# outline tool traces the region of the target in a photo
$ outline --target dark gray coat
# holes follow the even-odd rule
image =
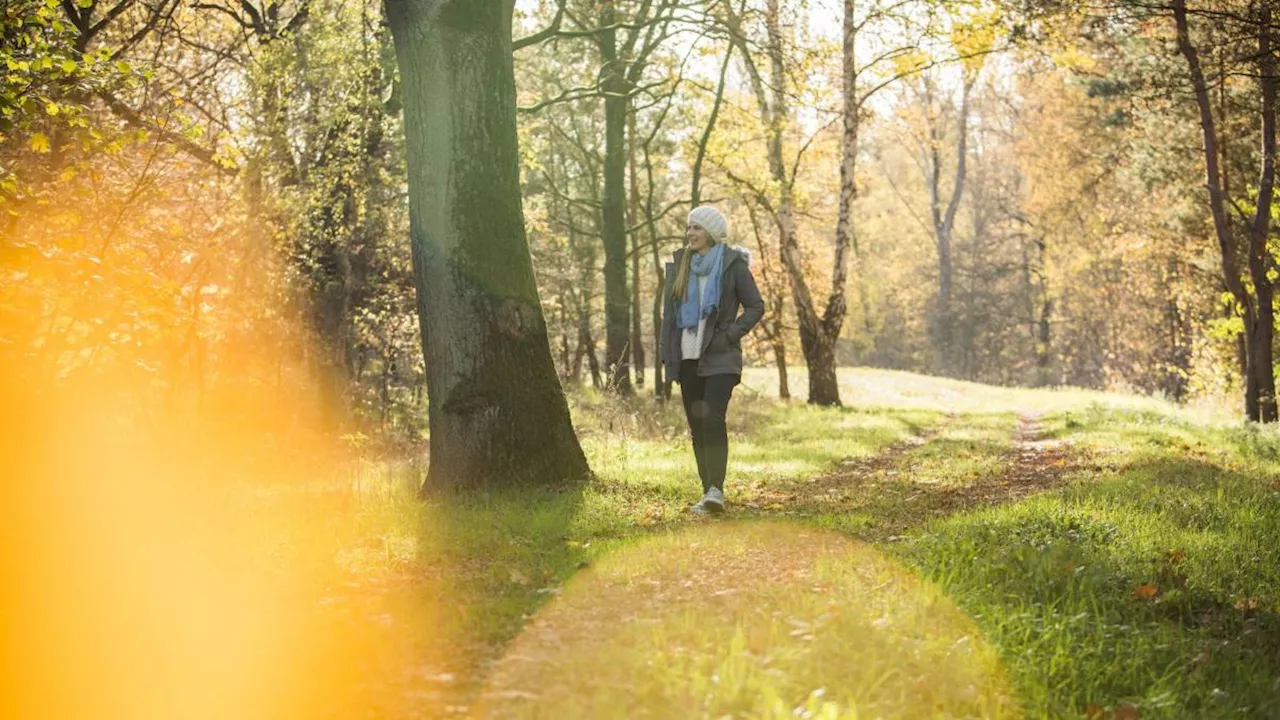
[[[763,315],[764,303],[749,268],[749,257],[745,251],[727,245],[725,249],[720,301],[717,307],[708,317],[698,369],[699,376],[722,374],[741,374],[743,369],[741,338],[759,322]],[[681,359],[681,329],[676,326],[678,303],[672,299],[670,291],[685,249],[676,250],[672,262],[666,263],[666,277],[663,294],[664,302],[659,351],[668,380],[678,379]]]

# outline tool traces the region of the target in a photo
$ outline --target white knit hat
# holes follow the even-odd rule
[[[704,205],[692,209],[687,220],[704,228],[712,238],[718,242],[722,242],[726,239],[729,232],[728,222],[722,213],[713,207]]]

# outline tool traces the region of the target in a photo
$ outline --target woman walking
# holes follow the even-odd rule
[[[712,206],[700,206],[690,211],[686,233],[687,246],[676,251],[672,262],[666,265],[665,299],[659,351],[668,378],[678,378],[704,497],[691,508],[698,514],[721,512],[725,507],[723,490],[728,458],[726,414],[733,389],[740,381],[743,365],[741,338],[762,319],[764,305],[750,270],[747,252],[725,245],[729,230],[726,218]]]

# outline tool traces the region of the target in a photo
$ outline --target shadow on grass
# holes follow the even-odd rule
[[[404,492],[405,521],[410,524],[416,554],[397,574],[379,609],[351,613],[362,634],[379,635],[383,650],[358,671],[368,678],[368,686],[351,707],[336,708],[333,717],[441,717],[463,715],[494,663],[525,623],[586,560],[586,548],[570,537],[570,528],[580,508],[586,484],[572,484],[560,489],[519,488],[438,494],[422,501],[415,492]],[[348,592],[353,597],[371,594],[370,588],[352,587]]]

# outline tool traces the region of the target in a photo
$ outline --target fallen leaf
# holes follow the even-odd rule
[[[1138,720],[1141,716],[1138,707],[1131,703],[1125,702],[1119,704],[1113,714],[1115,720]]]
[[[1143,583],[1137,585],[1134,589],[1134,595],[1140,599],[1152,599],[1159,593],[1159,586],[1154,583]]]
[[[1259,604],[1256,598],[1249,597],[1238,600],[1235,604],[1236,609],[1243,611],[1252,611],[1258,608]]]
[[[1097,720],[1104,717],[1107,713],[1104,708],[1094,703],[1089,703],[1086,708],[1086,717],[1090,720]]]

